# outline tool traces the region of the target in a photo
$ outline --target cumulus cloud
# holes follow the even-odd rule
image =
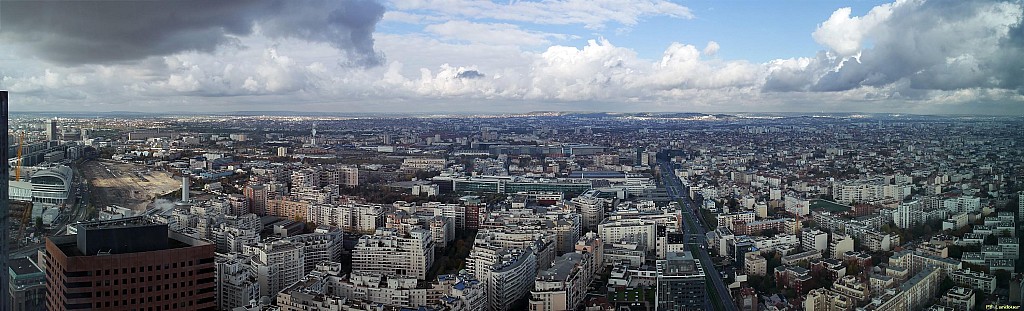
[[[28,53],[59,64],[72,65],[140,60],[152,56],[161,56],[190,51],[211,52],[220,47],[239,43],[238,37],[250,35],[258,29],[270,37],[292,37],[319,42],[325,42],[347,53],[347,63],[359,65],[374,65],[380,62],[380,56],[374,49],[372,33],[383,15],[385,7],[373,0],[261,1],[233,0],[216,1],[182,0],[178,1],[17,1],[5,2],[0,12],[4,30],[0,37],[27,47]]]
[[[703,50],[703,54],[707,55],[708,56],[713,56],[717,53],[720,48],[720,46],[717,42],[713,41],[709,41],[706,46]]]
[[[421,77],[414,85],[414,91],[420,95],[432,97],[442,97],[465,96],[480,98],[494,98],[501,90],[498,84],[492,82],[493,79],[487,79],[473,67],[457,67],[444,64],[435,75],[431,70],[424,68],[421,69]]]
[[[700,51],[694,46],[677,43],[673,43],[666,50],[660,61],[654,65],[654,69],[647,79],[649,85],[662,89],[713,89],[750,86],[758,82],[760,75],[760,66],[743,61],[723,62],[715,60],[710,61],[702,59]],[[717,44],[709,44],[706,50],[717,51]]]
[[[719,58],[718,54],[731,48],[712,41],[705,43],[672,42],[660,55],[648,57],[599,37],[579,46],[562,43],[563,36],[530,30],[525,26],[489,21],[481,23],[478,18],[528,19],[524,12],[544,11],[528,18],[549,19],[568,14],[566,21],[536,21],[540,24],[576,24],[598,28],[610,23],[629,25],[657,10],[635,9],[657,1],[559,1],[498,3],[455,0],[452,12],[437,12],[440,2],[404,0],[394,6],[423,8],[415,13],[389,14],[387,20],[426,24],[422,33],[373,34],[373,26],[381,19],[374,2],[350,0],[324,11],[287,7],[295,2],[275,2],[260,4],[216,3],[249,12],[227,12],[227,7],[211,9],[229,15],[222,21],[210,16],[197,16],[194,25],[172,20],[168,31],[111,29],[121,38],[85,33],[80,37],[118,47],[101,56],[88,42],[60,42],[83,53],[53,49],[60,40],[79,37],[74,30],[60,28],[82,16],[52,25],[50,30],[12,34],[8,25],[9,4],[4,3],[4,36],[15,39],[13,45],[0,46],[0,55],[20,49],[38,53],[40,58],[0,59],[0,87],[11,89],[13,107],[65,107],[69,109],[162,111],[174,106],[186,110],[250,110],[260,105],[274,109],[359,111],[488,110],[493,107],[477,105],[517,103],[509,110],[554,105],[562,109],[749,111],[826,111],[969,112],[976,103],[984,112],[1021,111],[1024,100],[1024,27],[1020,2],[901,1],[876,7],[861,17],[846,9],[837,10],[809,34],[825,48],[819,53],[757,63]],[[625,9],[569,11],[558,6],[611,7],[613,2]],[[210,38],[181,46],[172,38]],[[257,17],[254,22],[233,22],[237,15]],[[257,14],[271,5],[280,15]],[[40,23],[23,18],[19,27]],[[326,23],[337,29],[317,32]],[[468,16],[483,7],[496,9]],[[114,22],[103,21],[101,27],[113,27]],[[167,7],[172,13],[191,11]],[[379,63],[385,51],[389,62]],[[146,13],[154,21],[162,15]],[[360,11],[374,14],[355,16]]]
[[[559,100],[567,100],[574,101],[601,98],[616,98],[624,95],[628,97],[629,86],[634,84],[635,79],[641,78],[636,71],[645,66],[638,61],[636,52],[630,49],[616,46],[604,39],[599,40],[589,40],[587,45],[581,49],[567,46],[552,46],[536,58],[531,67],[529,86],[526,88],[525,96],[530,99]]]
[[[891,16],[894,5],[898,6],[906,2],[898,2],[894,4],[883,4],[872,9],[863,17],[856,16],[851,17],[852,9],[848,7],[838,9],[812,33],[812,37],[819,43],[829,48],[844,57],[855,55],[860,51],[867,35]]]
[[[629,26],[636,25],[642,17],[659,15],[686,19],[693,18],[692,12],[686,7],[664,0],[605,0],[601,1],[585,0],[516,1],[501,3],[490,0],[397,0],[392,2],[399,10],[426,10],[444,16],[477,19],[490,19],[559,25],[578,24],[593,29],[599,29],[611,22]]]
[[[463,79],[473,79],[484,78],[486,75],[476,70],[463,70],[465,71],[458,72],[456,76],[456,78]]]
[[[415,85],[418,94],[436,97],[463,96],[463,97],[521,99],[543,101],[578,101],[654,100],[677,97],[681,94],[692,95],[700,92],[678,92],[682,90],[713,90],[724,91],[737,89],[757,93],[749,90],[760,79],[759,66],[742,61],[727,61],[703,59],[699,50],[695,46],[676,43],[669,46],[660,60],[652,61],[641,59],[633,49],[616,46],[605,39],[589,40],[584,47],[562,46],[553,46],[538,54],[534,54],[529,65],[501,71],[493,76],[481,75],[475,79],[461,79],[469,73],[478,72],[474,67],[456,67],[444,64],[437,73],[427,69],[421,69],[421,78]]]
[[[765,91],[808,91],[835,92],[865,87],[900,86],[900,94],[905,95],[916,90],[942,90],[951,91],[974,88],[1024,89],[1024,81],[1020,78],[1024,70],[1024,41],[1019,40],[1023,8],[1020,2],[910,0],[877,6],[863,17],[851,17],[849,8],[839,9],[813,33],[813,37],[829,49],[814,58],[794,62],[781,61],[770,64],[770,73],[764,86]]]

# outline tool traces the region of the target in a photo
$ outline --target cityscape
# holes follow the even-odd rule
[[[12,117],[10,128],[19,134],[10,150],[14,180],[10,180],[12,294],[18,310],[131,308],[142,302],[165,309],[254,310],[809,310],[972,310],[990,305],[1019,306],[1021,295],[1019,217],[1024,216],[1019,194],[1024,121],[1019,117],[948,117],[879,115],[631,114],[540,112],[516,115],[445,117],[287,117],[264,116],[180,117],[176,116],[68,118]]]
[[[7,128],[5,178],[0,186],[0,266],[9,276],[0,283],[0,311],[72,310],[375,311],[904,311],[1020,310],[1024,297],[1024,55],[1024,2],[926,0],[810,2],[639,0],[526,0],[88,1],[1,1],[0,14],[0,117]]]

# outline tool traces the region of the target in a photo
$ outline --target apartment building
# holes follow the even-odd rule
[[[598,227],[598,235],[607,243],[622,241],[634,241],[642,245],[649,247],[655,247],[657,235],[656,232],[656,224],[653,220],[633,219],[605,219]]]
[[[357,242],[352,255],[352,266],[353,272],[373,273],[385,275],[413,277],[424,281],[427,276],[427,271],[434,262],[434,246],[430,231],[418,228],[412,229],[405,233],[400,233],[398,229],[390,228],[378,228],[374,235],[363,235]]]
[[[531,311],[545,311],[574,310],[581,306],[586,295],[587,288],[593,278],[595,270],[594,256],[589,253],[581,253],[573,252],[564,254],[556,259],[552,266],[539,272],[531,292],[529,305]]]

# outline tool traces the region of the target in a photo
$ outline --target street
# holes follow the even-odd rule
[[[703,226],[699,225],[699,217],[693,216],[697,205],[688,196],[689,190],[684,187],[679,179],[674,173],[671,164],[667,161],[662,160],[658,162],[662,172],[663,179],[669,195],[674,199],[683,201],[682,212],[684,219],[684,232],[687,236],[696,235],[699,245],[703,246],[706,232]],[[700,261],[706,275],[706,279],[711,281],[714,292],[709,292],[707,297],[710,302],[708,310],[713,305],[715,310],[738,310],[733,302],[729,291],[719,273],[715,268],[706,248],[698,247],[691,244],[690,249]]]

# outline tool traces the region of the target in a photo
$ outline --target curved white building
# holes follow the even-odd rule
[[[536,258],[531,247],[523,249],[516,248],[501,250],[496,258],[499,262],[495,263],[488,272],[486,284],[487,294],[491,310],[498,311],[509,310],[517,300],[528,295],[533,288],[536,272]]]
[[[71,186],[74,174],[71,168],[66,166],[61,165],[50,167],[42,168],[32,173],[27,182],[17,181],[12,181],[9,186],[9,190],[11,194],[11,199],[15,200],[28,201],[53,204],[59,205],[65,203],[69,197],[71,192]]]

